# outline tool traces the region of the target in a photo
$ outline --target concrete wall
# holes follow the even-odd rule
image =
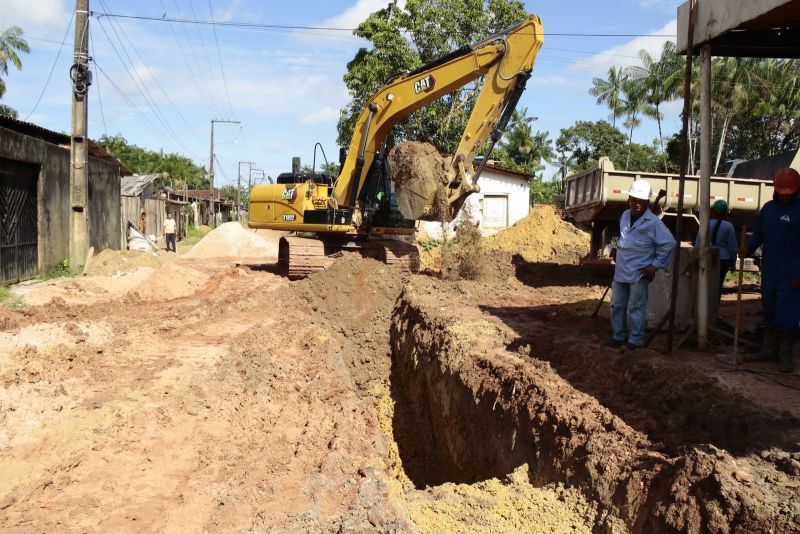
[[[497,170],[488,168],[483,171],[478,182],[482,191],[470,195],[464,206],[469,208],[473,222],[479,223],[482,235],[491,235],[527,216],[530,211],[530,190],[528,181],[522,177]],[[488,210],[489,204],[494,199],[487,199],[484,197],[497,197],[504,198],[507,206],[507,220],[499,225],[490,222]],[[442,223],[425,221],[419,226],[428,237],[440,239],[442,235]],[[450,233],[452,236],[454,224],[450,224]]]
[[[37,185],[38,208],[39,270],[44,273],[61,260],[69,257],[70,218],[69,177],[70,154],[69,148],[59,146],[0,127],[0,157],[39,165],[39,177]],[[120,184],[118,167],[105,161],[91,159],[87,210],[89,218],[89,245],[95,247],[95,253],[108,248],[117,250],[121,247],[120,232]]]

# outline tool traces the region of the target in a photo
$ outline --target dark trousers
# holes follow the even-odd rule
[[[719,295],[721,299],[722,290],[725,278],[732,265],[732,260],[728,259],[721,259],[719,263]]]
[[[166,245],[167,251],[177,252],[176,251],[176,234],[174,233],[167,233],[165,234],[166,238]]]

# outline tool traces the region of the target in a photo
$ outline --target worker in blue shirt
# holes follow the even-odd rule
[[[765,316],[763,349],[758,353],[744,356],[746,361],[778,360],[779,372],[792,373],[794,354],[800,352],[797,340],[797,331],[800,324],[800,197],[800,175],[795,169],[783,168],[774,177],[774,198],[764,205],[759,214],[756,225],[743,254],[752,255],[758,247],[762,247],[761,274],[762,307]]]
[[[620,221],[620,237],[616,245],[614,281],[612,285],[611,320],[613,335],[608,345],[618,347],[625,345],[630,349],[640,348],[644,345],[647,314],[648,287],[658,269],[664,269],[668,267],[672,251],[676,243],[671,233],[660,219],[649,210],[649,203],[652,193],[649,182],[642,180],[635,180],[627,192],[629,196],[629,209],[622,214]],[[630,318],[630,331],[628,327],[628,314]]]
[[[727,272],[735,270],[738,248],[734,228],[732,224],[724,219],[729,212],[729,207],[727,201],[720,199],[715,201],[709,213],[710,216],[708,234],[709,235],[708,244],[709,248],[719,248],[719,291],[718,295],[721,297],[722,288]],[[700,237],[698,233],[694,243],[694,247],[699,247]]]

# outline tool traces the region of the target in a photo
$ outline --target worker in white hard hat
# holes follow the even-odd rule
[[[612,285],[611,320],[613,334],[609,345],[616,347],[626,346],[629,350],[642,347],[645,341],[646,313],[649,285],[658,270],[667,268],[676,242],[673,236],[661,220],[649,210],[649,204],[652,193],[650,183],[644,180],[635,180],[627,192],[629,196],[629,209],[622,214],[620,221],[620,237],[616,246],[614,281]]]

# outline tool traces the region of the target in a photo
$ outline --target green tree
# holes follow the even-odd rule
[[[639,55],[642,65],[629,67],[627,71],[631,79],[640,81],[645,101],[653,107],[651,114],[656,119],[659,133],[658,141],[663,157],[664,169],[666,173],[668,169],[667,157],[664,149],[661,122],[662,115],[660,109],[661,104],[676,99],[683,69],[680,57],[677,53],[675,43],[671,41],[666,41],[663,46],[661,56],[657,61],[645,50],[640,50]]]
[[[205,168],[194,164],[189,158],[173,153],[167,154],[146,149],[129,143],[120,133],[114,136],[104,135],[96,142],[123,163],[135,173],[151,174],[162,173],[163,177],[156,180],[155,184],[157,188],[169,185],[175,188],[200,189],[210,188]]]
[[[24,32],[19,26],[11,26],[0,32],[0,75],[0,99],[5,94],[6,87],[3,77],[8,75],[9,69],[9,62],[19,70],[22,68],[22,62],[17,52],[29,53],[30,49],[28,43],[22,36]],[[13,118],[17,118],[17,111],[6,105],[0,105],[0,116],[8,116]]]
[[[500,144],[500,149],[497,153],[499,159],[503,164],[531,174],[535,174],[544,168],[543,162],[548,163],[554,159],[555,155],[548,132],[538,131],[534,134],[531,124],[537,118],[528,116],[526,108],[514,111],[512,118]]]
[[[606,104],[611,110],[612,126],[616,127],[616,118],[623,113],[625,104],[624,97],[624,85],[628,78],[628,75],[624,69],[613,67],[609,67],[608,76],[606,79],[595,77],[593,80],[593,85],[589,91],[590,95],[595,96],[598,104]]]
[[[573,162],[573,169],[578,170],[584,170],[596,165],[599,158],[603,156],[611,157],[617,154],[625,144],[625,136],[621,131],[605,121],[578,121],[573,126],[562,129],[556,141],[556,150],[562,154],[569,154]]]
[[[526,13],[522,2],[515,0],[408,0],[404,8],[398,8],[393,4],[372,14],[355,29],[354,34],[370,42],[371,48],[361,48],[348,65],[344,80],[351,98],[351,103],[340,112],[337,143],[348,147],[355,122],[368,100],[378,89],[400,73],[415,69],[462,46],[466,46],[490,35],[525,17]],[[387,143],[409,139],[431,143],[442,153],[452,153],[458,145],[476,97],[478,85],[453,92],[418,110],[395,126]]]

